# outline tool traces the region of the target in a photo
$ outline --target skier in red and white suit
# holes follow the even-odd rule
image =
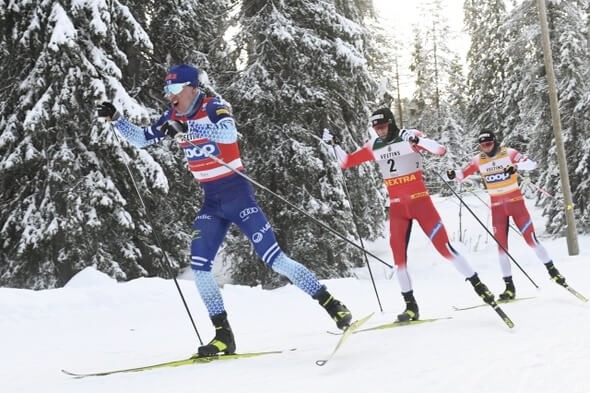
[[[390,221],[390,243],[397,269],[397,276],[407,308],[397,316],[398,322],[419,319],[418,307],[413,294],[412,282],[407,269],[407,248],[413,219],[417,220],[423,230],[428,236],[439,253],[452,262],[456,269],[472,283],[477,293],[488,303],[493,302],[493,296],[464,257],[451,246],[444,226],[436,209],[433,204],[423,180],[422,157],[420,150],[442,156],[447,151],[442,145],[426,137],[418,130],[404,129],[398,130],[392,113],[387,107],[374,112],[371,117],[372,126],[377,134],[360,149],[348,155],[337,144],[334,147],[342,168],[349,168],[368,161],[377,161],[390,197],[389,217]],[[324,130],[323,140],[331,143],[332,137],[328,130]]]
[[[499,260],[506,289],[499,297],[501,300],[515,299],[515,288],[512,277],[510,261],[504,250],[509,248],[507,243],[510,215],[527,243],[535,252],[540,261],[544,263],[552,279],[561,285],[565,285],[565,279],[555,267],[545,248],[538,240],[535,234],[533,224],[517,182],[517,170],[532,170],[537,167],[536,163],[515,149],[499,145],[495,135],[492,131],[486,130],[480,133],[478,139],[482,151],[477,155],[461,170],[448,170],[447,175],[451,180],[455,178],[460,182],[473,173],[480,172],[482,179],[490,197],[494,235],[502,247],[498,246]]]

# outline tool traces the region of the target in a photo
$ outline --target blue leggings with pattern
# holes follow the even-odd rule
[[[225,311],[223,300],[218,286],[211,272],[212,264],[220,246],[231,224],[235,223],[251,242],[260,258],[275,271],[285,276],[294,284],[312,297],[322,287],[314,275],[300,263],[286,256],[278,245],[273,231],[267,219],[255,200],[252,188],[249,182],[237,175],[233,175],[222,189],[212,193],[205,188],[205,200],[195,220],[192,231],[191,262],[197,288],[210,316],[217,315]]]

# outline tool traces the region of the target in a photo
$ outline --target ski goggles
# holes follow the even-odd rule
[[[189,82],[185,82],[183,83],[177,83],[166,85],[165,84],[164,90],[166,95],[177,94],[178,94],[182,91],[184,87],[189,85],[191,83]]]
[[[480,142],[480,146],[483,148],[489,148],[493,147],[494,143],[494,141],[483,141],[485,142]]]

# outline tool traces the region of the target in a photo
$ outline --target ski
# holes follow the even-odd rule
[[[580,300],[584,302],[587,302],[588,300],[586,297],[574,289],[566,283],[565,282],[562,286],[575,296]],[[560,283],[559,285],[561,285]]]
[[[318,366],[324,366],[335,354],[338,350],[348,338],[352,334],[370,318],[375,313],[372,313],[352,323],[343,333],[330,355],[325,359],[315,361]]]
[[[506,324],[509,328],[513,328],[515,326],[513,322],[505,313],[500,307],[497,303],[496,301],[491,301],[490,305],[494,310]]]
[[[358,329],[352,333],[354,334],[371,331],[378,330],[388,329],[398,327],[411,325],[415,325],[443,320],[448,319],[452,319],[451,315],[446,317],[442,317],[425,319],[414,320],[401,322],[397,321],[380,325],[370,327],[362,329]],[[327,331],[330,334],[339,335],[343,334],[340,332]]]
[[[461,311],[473,309],[488,306],[487,302],[475,305],[462,307],[453,306],[454,311]],[[523,297],[512,299],[501,300],[497,300],[497,304],[502,304],[516,302],[526,300],[534,299],[535,297],[533,296],[531,297]]]
[[[370,331],[387,329],[392,328],[404,326],[421,324],[426,323],[433,322],[446,319],[453,319],[449,315],[448,317],[444,317],[424,319],[413,320],[400,322],[401,321],[395,321],[391,323],[384,324],[366,328],[359,330],[353,333],[358,333]]]
[[[257,352],[241,353],[239,354],[219,355],[207,357],[193,357],[185,359],[155,364],[132,368],[112,370],[99,372],[83,373],[76,373],[62,369],[61,371],[66,374],[75,378],[81,378],[93,376],[103,376],[121,373],[137,372],[169,367],[174,367],[191,364],[200,363],[208,363],[219,360],[225,360],[256,357],[265,355],[278,354],[289,351],[294,351],[295,348],[285,351],[279,350],[275,351]]]

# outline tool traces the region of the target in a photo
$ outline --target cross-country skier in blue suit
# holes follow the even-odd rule
[[[244,171],[237,142],[237,131],[228,106],[218,98],[206,97],[199,87],[197,68],[186,64],[171,66],[166,76],[164,88],[172,106],[151,126],[142,128],[127,121],[110,102],[104,102],[97,107],[98,115],[109,120],[128,141],[140,149],[158,142],[167,137],[175,137],[186,155],[190,170],[204,190],[204,202],[195,220],[192,230],[191,263],[197,288],[216,330],[216,336],[206,345],[199,347],[198,356],[211,356],[220,353],[230,354],[235,352],[236,346],[233,333],[228,321],[223,299],[211,271],[214,259],[231,223],[235,223],[250,240],[260,258],[275,271],[285,276],[298,287],[318,301],[327,311],[339,328],[344,329],[350,325],[351,313],[340,301],[336,300],[308,269],[285,254],[277,243],[273,230],[255,199],[251,184],[235,171]],[[221,164],[211,157],[216,157],[227,165]]]

